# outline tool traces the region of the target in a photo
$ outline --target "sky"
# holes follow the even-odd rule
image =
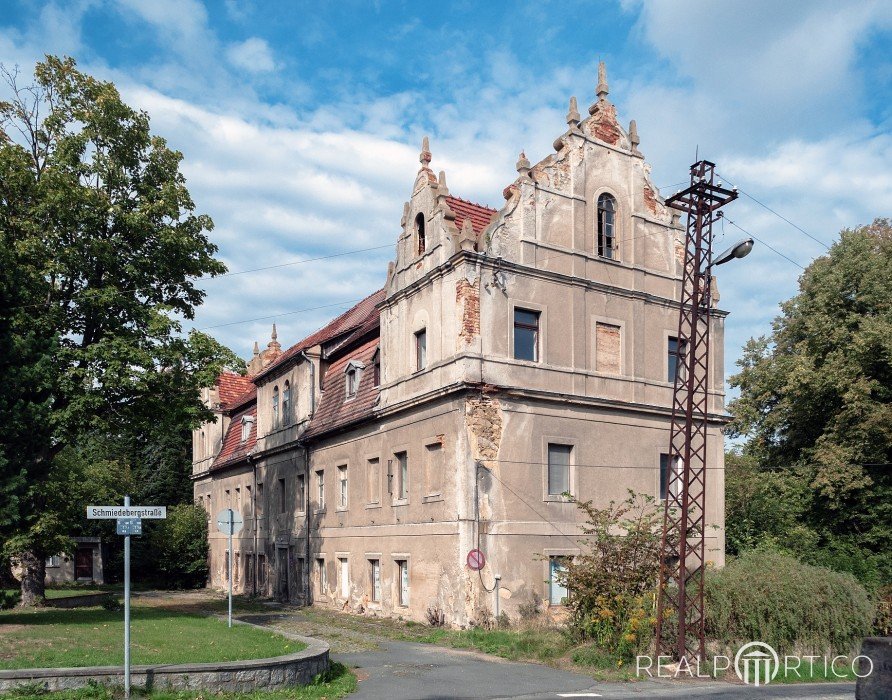
[[[429,134],[435,172],[444,168],[452,194],[499,208],[522,148],[533,163],[550,154],[554,138],[564,132],[568,98],[577,95],[581,112],[594,100],[598,60],[606,61],[611,97],[624,124],[636,118],[644,154],[665,197],[685,183],[695,155],[714,161],[720,174],[746,194],[726,208],[727,219],[759,239],[751,256],[719,269],[720,306],[731,313],[726,323],[726,375],[749,338],[769,333],[780,302],[795,294],[801,268],[826,251],[840,231],[892,213],[892,2],[810,0],[557,2],[314,2],[159,0],[0,0],[0,63],[29,73],[44,54],[72,55],[84,71],[115,83],[128,103],[149,113],[153,130],[184,155],[182,169],[199,213],[209,214],[216,224],[211,237],[232,274],[201,282],[208,295],[193,324],[248,358],[255,340],[266,343],[274,320],[282,346],[288,347],[383,284],[399,230],[402,205],[411,195],[422,137]],[[717,250],[735,242],[745,234],[729,223],[718,231]]]

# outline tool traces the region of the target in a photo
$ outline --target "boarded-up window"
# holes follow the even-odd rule
[[[619,326],[597,322],[596,327],[596,371],[611,374],[621,374],[621,330]]]
[[[441,492],[442,474],[444,466],[443,463],[443,451],[441,443],[434,443],[426,446],[425,453],[425,469],[426,495],[439,495]]]

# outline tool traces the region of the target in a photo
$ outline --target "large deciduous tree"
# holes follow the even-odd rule
[[[806,557],[852,570],[874,584],[892,580],[892,374],[892,226],[888,219],[877,219],[873,224],[844,232],[826,255],[814,261],[801,277],[799,293],[782,305],[782,314],[775,319],[771,336],[752,340],[746,345],[739,372],[729,382],[740,389],[740,397],[730,404],[735,432],[747,438],[745,449],[760,470],[779,470],[783,487],[777,491],[795,494],[796,511],[815,536]],[[784,516],[799,520],[799,515],[787,512]]]
[[[44,558],[70,546],[73,511],[59,506],[59,489],[83,479],[108,485],[109,481],[96,472],[98,463],[117,470],[139,460],[125,450],[112,461],[90,460],[83,443],[130,446],[148,440],[144,450],[165,449],[156,439],[167,430],[180,436],[204,416],[197,389],[211,384],[222,367],[237,365],[238,359],[207,336],[194,332],[184,337],[178,319],[192,319],[205,294],[195,280],[226,271],[208,237],[212,219],[196,213],[179,167],[182,156],[149,130],[149,116],[126,105],[114,85],[81,73],[73,60],[48,57],[36,66],[34,84],[21,86],[15,73],[4,70],[12,98],[0,104],[0,240],[3,274],[0,278],[0,418],[5,424],[0,436],[0,531],[4,553],[21,561],[23,604],[39,602],[43,595]],[[78,489],[82,501],[90,497],[89,490]]]

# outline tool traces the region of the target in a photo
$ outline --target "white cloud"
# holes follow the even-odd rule
[[[237,68],[253,73],[260,73],[274,71],[276,65],[271,48],[265,40],[257,37],[251,37],[243,42],[232,44],[227,51],[227,55],[231,64]]]

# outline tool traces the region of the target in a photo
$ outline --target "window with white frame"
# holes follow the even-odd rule
[[[572,451],[572,445],[548,443],[547,484],[547,494],[551,496],[557,496],[570,492],[570,463]]]
[[[324,470],[319,470],[315,472],[317,489],[317,507],[319,510],[323,510],[325,506],[324,476]]]
[[[552,605],[564,605],[568,596],[568,590],[566,586],[562,581],[562,576],[566,571],[566,556],[549,556],[549,603]]]
[[[408,607],[409,603],[409,575],[408,560],[396,560],[398,585],[398,604],[403,607]]]
[[[338,466],[338,507],[341,509],[346,509],[348,505],[348,492],[347,465]]]
[[[408,498],[408,453],[403,451],[395,454],[397,465],[397,472],[396,476],[397,482],[397,500],[404,500]]]
[[[371,596],[371,601],[376,602],[381,602],[381,585],[380,560],[376,559],[370,559]]]
[[[243,443],[247,442],[250,436],[251,428],[254,423],[254,417],[247,415],[242,417],[241,422],[241,431],[240,442]]]

